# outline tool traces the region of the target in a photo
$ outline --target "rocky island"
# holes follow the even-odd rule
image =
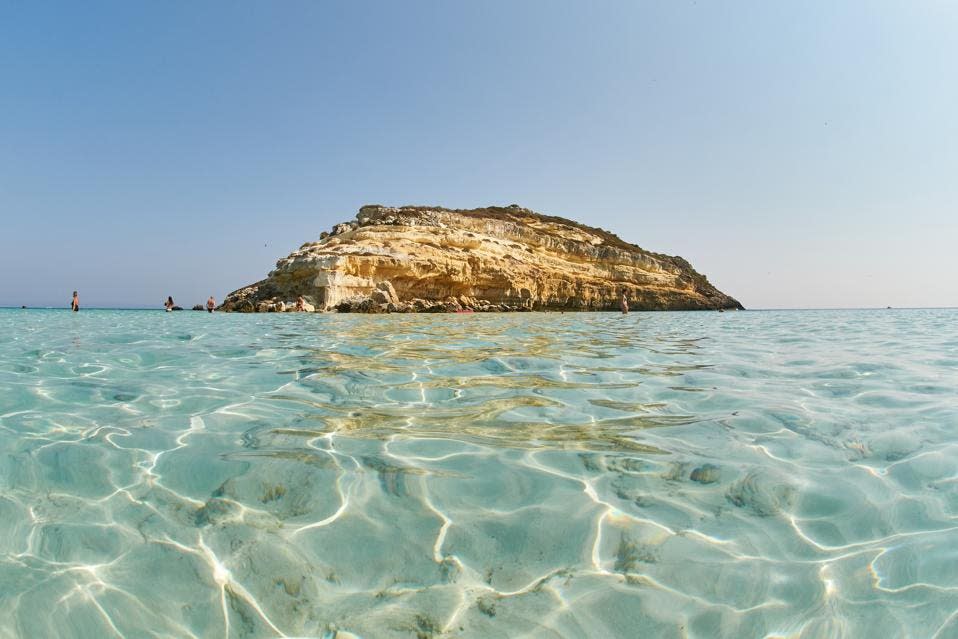
[[[716,289],[683,258],[651,252],[624,241],[612,233],[563,218],[543,215],[516,205],[465,210],[417,206],[394,207],[363,205],[353,221],[341,223],[277,262],[276,267],[265,279],[228,294],[220,308],[228,312],[277,312],[294,310],[298,296],[304,297],[306,310],[350,312],[431,312],[544,310],[585,311],[618,310],[621,291],[625,290],[632,310],[691,310],[742,309],[740,302]]]

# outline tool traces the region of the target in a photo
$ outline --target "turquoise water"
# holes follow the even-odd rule
[[[958,310],[923,310],[702,313],[439,315],[377,316],[2,310],[0,322],[0,637],[864,637],[958,637]]]

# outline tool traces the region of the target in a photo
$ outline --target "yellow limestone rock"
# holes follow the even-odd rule
[[[649,252],[624,241],[611,233],[562,218],[542,215],[516,205],[467,210],[369,205],[361,208],[354,221],[335,225],[331,231],[280,260],[266,279],[229,294],[221,308],[230,311],[255,311],[276,300],[293,299],[301,295],[318,310],[381,312],[470,309],[484,311],[515,310],[617,310],[623,289],[633,310],[741,309],[739,302],[716,289],[683,258]]]

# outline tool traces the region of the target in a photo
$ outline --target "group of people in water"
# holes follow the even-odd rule
[[[172,296],[168,296],[167,300],[164,303],[164,307],[167,312],[182,310],[182,308],[175,305]],[[79,312],[79,297],[77,291],[73,291],[72,301],[70,307],[73,312]],[[216,303],[215,299],[211,294],[206,303],[206,309],[208,313],[213,313],[216,307]],[[300,301],[302,301],[303,297],[299,297]]]
[[[172,296],[168,296],[164,306],[167,312],[182,310],[182,308],[175,305]],[[206,309],[208,313],[214,312],[216,305],[215,299],[211,294],[206,303]],[[193,310],[199,310],[195,306]]]
[[[176,310],[182,310],[180,307],[176,306],[171,296],[168,297],[164,305],[167,312],[170,312]],[[206,309],[210,314],[215,310],[216,304],[215,298],[211,294],[206,303]],[[305,305],[306,303],[304,298],[301,294],[297,299],[295,310],[298,311],[306,311]]]
[[[620,307],[622,314],[627,314],[629,310],[627,293],[627,289],[622,289],[620,300]],[[175,305],[172,296],[168,296],[164,306],[167,312],[171,312],[177,310],[182,310],[182,308]],[[75,312],[79,311],[79,301],[78,292],[74,290],[71,305],[71,310]],[[207,312],[211,313],[215,310],[216,304],[215,298],[211,295],[206,302],[206,308]],[[306,303],[304,298],[301,294],[297,299],[295,309],[297,311],[304,312]]]

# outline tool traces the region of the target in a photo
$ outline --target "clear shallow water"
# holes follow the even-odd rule
[[[0,637],[350,637],[958,637],[958,310],[611,314],[406,315],[240,315],[114,311],[0,311]]]

